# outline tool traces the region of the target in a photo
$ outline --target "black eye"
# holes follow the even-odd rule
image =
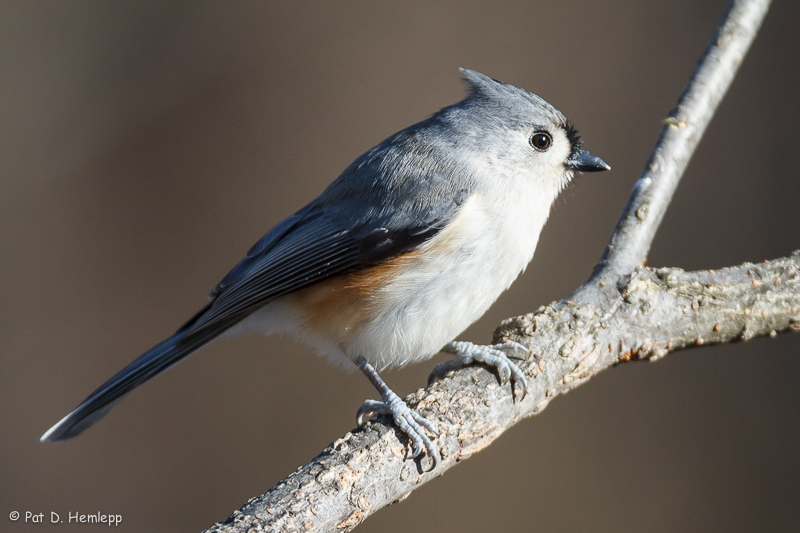
[[[530,139],[530,144],[536,149],[540,151],[545,151],[551,146],[552,142],[552,138],[548,133],[544,132],[535,132]]]

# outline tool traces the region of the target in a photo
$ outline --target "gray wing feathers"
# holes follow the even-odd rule
[[[423,122],[388,139],[359,158],[313,202],[275,227],[254,245],[239,264],[218,284],[210,296],[216,299],[182,328],[191,331],[262,306],[271,299],[341,273],[379,263],[391,257],[413,250],[432,237],[446,225],[469,194],[470,189],[464,176],[455,176],[448,158],[426,142]]]
[[[266,252],[235,280],[233,284],[224,289],[208,310],[199,317],[189,328],[194,330],[225,318],[262,305],[271,299],[357,266],[358,249],[352,234],[342,230],[322,217],[316,217],[308,223],[299,227],[279,245]]]
[[[215,297],[222,293],[226,288],[238,280],[241,276],[247,272],[248,268],[275,245],[281,237],[297,225],[303,218],[303,211],[289,217],[278,224],[251,247],[244,257],[211,292],[210,297]]]

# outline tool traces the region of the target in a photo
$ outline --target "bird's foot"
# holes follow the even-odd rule
[[[390,390],[389,394],[383,395],[383,401],[366,400],[359,409],[357,415],[357,424],[362,425],[377,415],[388,415],[392,416],[394,423],[409,439],[411,446],[411,452],[410,457],[417,458],[425,449],[433,462],[432,470],[437,466],[439,459],[439,449],[426,434],[425,430],[434,435],[440,434],[434,424],[415,411],[408,407],[406,403]]]
[[[454,341],[447,344],[441,351],[447,353],[455,354],[456,358],[438,365],[434,368],[429,377],[429,384],[438,378],[442,377],[448,372],[469,364],[478,363],[495,368],[499,375],[502,385],[512,380],[512,394],[514,391],[514,383],[518,383],[521,389],[521,399],[524,399],[529,390],[523,371],[510,359],[514,358],[522,360],[530,353],[528,349],[519,343],[511,342],[487,346],[476,345],[470,342]],[[524,355],[516,355],[521,351]]]
[[[362,359],[357,362],[360,368],[370,379],[381,394],[382,401],[372,400],[366,400],[358,410],[357,415],[357,422],[359,426],[364,424],[376,415],[391,415],[396,426],[409,438],[411,449],[410,457],[417,458],[426,450],[433,463],[431,470],[439,464],[440,454],[438,448],[427,435],[425,430],[435,436],[440,435],[435,425],[427,419],[412,409],[385,384],[371,365]]]

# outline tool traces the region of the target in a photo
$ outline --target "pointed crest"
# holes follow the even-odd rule
[[[482,92],[482,90],[505,85],[501,82],[474,70],[468,69],[463,67],[459,67],[459,71],[463,74],[463,79],[468,85],[471,93]]]
[[[535,106],[543,112],[560,115],[560,113],[547,102],[538,96],[518,87],[508,84],[499,81],[479,72],[465,68],[458,68],[463,75],[463,80],[468,84],[470,91],[469,97],[501,103],[506,100],[513,100],[522,101]]]

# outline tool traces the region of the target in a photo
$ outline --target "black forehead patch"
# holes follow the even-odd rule
[[[570,151],[569,158],[575,157],[582,146],[583,142],[576,128],[569,120],[564,120],[566,121],[562,124],[562,128],[570,144]]]
[[[568,139],[573,150],[582,146],[583,142],[575,126],[571,122],[567,120],[562,125],[562,129]]]

